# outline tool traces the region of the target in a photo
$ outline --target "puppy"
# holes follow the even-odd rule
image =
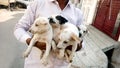
[[[53,16],[49,18],[49,22],[50,22],[53,28],[53,32],[58,34],[54,34],[57,36],[55,36],[55,40],[57,44],[57,48],[58,48],[60,52],[59,51],[59,56],[57,57],[62,58],[64,57],[66,53],[65,54],[66,47],[70,46],[71,45],[72,45],[72,49],[71,53],[69,57],[69,61],[71,61],[73,57],[75,50],[76,52],[77,47],[77,43],[80,43],[79,34],[79,32],[76,26],[68,22],[68,20],[60,15],[55,15],[57,16]]]
[[[46,49],[44,55],[43,53],[43,58],[42,55],[43,51],[41,50],[40,54],[41,52],[40,58],[41,56],[41,62],[46,65],[47,63],[47,59],[49,55],[51,49],[51,45],[53,34],[52,28],[50,24],[49,25],[49,21],[48,18],[44,17],[40,17],[36,19],[33,24],[29,30],[33,35],[33,38],[32,38],[30,43],[27,49],[24,53],[24,57],[28,57],[28,55],[29,55],[31,51],[33,46],[34,46],[37,41],[41,42],[46,44]]]
[[[53,29],[53,38],[57,44],[58,39],[58,37],[57,39],[59,32],[60,34],[61,26],[61,25],[66,24],[64,23],[68,22],[66,19],[59,15],[54,15],[50,17],[49,18],[49,22],[51,25]]]
[[[57,46],[58,49],[59,47],[60,51],[60,57],[64,57],[65,55],[65,49],[69,46],[71,45],[72,46],[72,50],[70,56],[68,57],[68,61],[71,62],[72,62],[72,58],[73,58],[75,52],[76,52],[78,46],[78,42],[79,44],[81,40],[80,40],[79,36],[79,32],[76,26],[70,23],[65,23],[62,27],[64,28],[62,29],[61,30],[61,31],[58,37],[59,39]]]
[[[88,30],[85,24],[81,24],[78,28],[79,32],[79,36],[82,40],[83,38],[88,32]]]
[[[49,17],[49,22],[51,25],[53,29],[53,38],[54,42],[52,42],[52,47],[55,52],[57,49],[56,45],[58,44],[58,36],[60,33],[61,29],[61,25],[66,24],[64,23],[68,22],[65,18],[59,15],[51,15],[53,16]]]

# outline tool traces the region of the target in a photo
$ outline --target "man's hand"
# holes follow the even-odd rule
[[[36,42],[34,46],[42,50],[45,50],[46,48],[46,43],[42,42]],[[28,38],[26,41],[26,42],[29,46],[31,39],[32,38]]]
[[[46,44],[43,42],[36,42],[34,46],[35,46],[40,49],[42,50],[46,50]],[[82,47],[82,42],[81,40],[80,45],[79,43],[76,51],[79,51]],[[28,38],[26,41],[28,45],[29,45],[29,44],[31,40],[31,38]],[[66,49],[72,50],[72,46],[68,46]]]

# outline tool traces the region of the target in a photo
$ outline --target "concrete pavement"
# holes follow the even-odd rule
[[[15,38],[13,33],[14,27],[17,22],[21,17],[22,16],[24,11],[15,11],[11,12],[5,11],[1,13],[0,11],[0,68],[23,68],[24,62],[24,58],[23,60],[22,54],[26,47],[26,45],[21,43],[20,42],[15,39],[17,38]]]

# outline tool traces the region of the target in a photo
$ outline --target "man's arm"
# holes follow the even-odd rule
[[[30,3],[27,8],[24,14],[17,24],[15,26],[14,30],[14,34],[17,39],[18,40],[24,43],[26,43],[26,39],[28,38],[32,38],[31,37],[28,33],[29,32],[27,32],[30,27],[34,21],[35,17],[35,14],[36,10],[35,12],[36,6],[35,4],[37,4],[35,1],[31,3]]]
[[[46,44],[42,42],[36,42],[36,44],[34,46],[42,50],[45,50],[46,48]],[[32,38],[28,38],[26,41],[26,42],[29,46],[31,39]]]
[[[35,18],[37,6],[37,2],[38,4],[37,0],[36,0],[32,2],[28,5],[28,6],[23,16],[15,26],[14,30],[14,34],[17,39],[18,40],[24,43],[27,43],[29,45],[30,42],[32,37],[31,36],[31,35],[27,33],[29,32],[27,32],[30,27],[33,23]],[[41,49],[45,49],[46,45],[45,47],[45,43],[36,42],[35,46]]]

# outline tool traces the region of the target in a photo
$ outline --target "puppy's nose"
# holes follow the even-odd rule
[[[31,32],[31,30],[28,31]]]
[[[79,33],[79,37],[83,36],[81,35],[83,34]]]
[[[87,31],[83,31],[83,33],[87,33]]]
[[[73,60],[68,61],[71,63],[72,61]]]

